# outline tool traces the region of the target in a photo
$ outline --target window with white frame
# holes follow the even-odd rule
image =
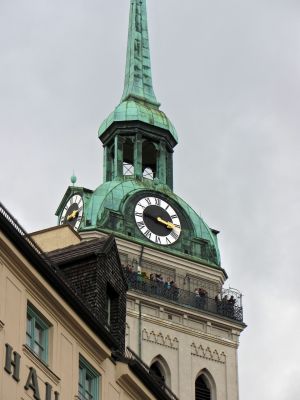
[[[27,309],[27,314],[26,337],[26,344],[43,362],[48,363],[48,343],[49,331],[50,325],[42,315],[28,302]]]

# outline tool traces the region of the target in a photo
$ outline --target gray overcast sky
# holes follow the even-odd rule
[[[300,131],[300,0],[148,0],[148,11],[154,88],[163,108],[178,130],[180,142],[175,152],[175,191],[193,206],[213,228],[221,230],[219,238],[223,265],[229,276],[229,284],[244,292],[245,320],[249,328],[242,334],[239,353],[240,395],[241,400],[265,399],[287,400],[300,398],[299,367],[300,324],[299,319],[299,275]],[[97,135],[99,125],[118,103],[122,94],[126,52],[129,0],[0,0],[0,123],[1,145],[0,172],[0,199],[29,232],[56,224],[54,213],[68,185],[73,168],[78,176],[78,184],[93,189],[102,182],[102,150]]]

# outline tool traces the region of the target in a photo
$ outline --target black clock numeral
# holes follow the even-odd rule
[[[145,198],[145,201],[149,204],[147,205],[151,205],[151,201],[150,198]]]
[[[175,227],[180,229],[182,227],[180,225],[174,224]]]
[[[159,244],[161,244],[161,238],[158,236],[155,237],[155,242]]]
[[[170,216],[172,220],[178,218],[176,214],[175,214],[171,216]]]
[[[161,199],[157,198],[155,198],[155,205],[160,206],[161,206]]]
[[[152,232],[151,234],[150,230],[147,230],[144,234],[147,238],[151,239],[151,238]]]
[[[143,216],[143,214],[138,212],[135,212],[135,216],[140,217],[142,218]]]
[[[168,206],[164,209],[167,211],[170,206],[171,205],[166,205]]]
[[[179,235],[173,231],[172,230],[171,235],[176,241],[178,239]]]
[[[146,225],[142,222],[137,222],[137,224],[139,228],[139,229],[143,229],[145,226]]]
[[[143,209],[147,208],[140,203],[138,203],[138,206],[142,207]]]
[[[166,244],[171,244],[171,242],[168,238],[167,236],[166,238]]]

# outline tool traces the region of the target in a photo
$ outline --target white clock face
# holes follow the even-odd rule
[[[78,194],[75,194],[69,199],[64,208],[60,218],[60,224],[68,224],[72,226],[77,231],[79,227],[82,219],[84,205],[82,197]]]
[[[136,205],[134,211],[136,224],[143,235],[149,240],[157,244],[164,245],[170,245],[177,241],[181,232],[181,225],[179,217],[175,211],[166,201],[156,197],[146,197],[139,200]]]

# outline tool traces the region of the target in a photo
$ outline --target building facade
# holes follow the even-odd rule
[[[99,136],[104,148],[103,167],[104,182],[94,190],[75,186],[76,178],[72,177],[73,186],[68,188],[56,212],[59,225],[69,224],[77,230],[82,239],[88,241],[114,234],[129,287],[127,298],[126,340],[128,345],[150,366],[152,371],[173,390],[178,397],[184,400],[238,400],[238,361],[237,353],[240,335],[244,328],[241,294],[237,291],[223,289],[227,275],[221,264],[217,236],[219,232],[213,229],[181,198],[173,191],[173,159],[174,149],[178,142],[177,132],[170,120],[161,109],[154,92],[152,82],[146,4],[146,0],[130,0],[130,14],[124,91],[119,104],[100,126]]]
[[[148,368],[130,349],[124,350],[125,344],[126,294],[127,286],[113,237],[83,242],[77,234],[67,226],[36,233],[33,240],[0,203],[0,400],[98,400],[102,399],[117,400],[155,399],[176,400],[175,396],[149,372]]]

